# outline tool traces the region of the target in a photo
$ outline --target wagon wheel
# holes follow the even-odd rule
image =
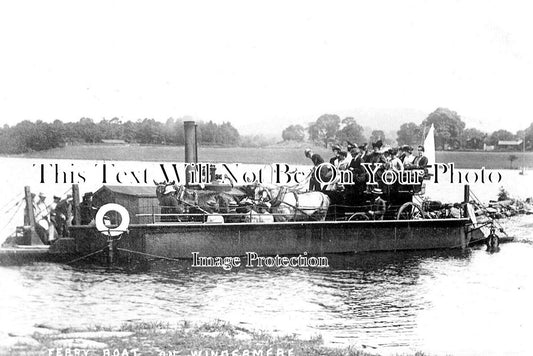
[[[356,221],[369,220],[369,219],[368,215],[362,212],[358,212],[356,213],[355,213],[348,218],[348,221]]]
[[[418,220],[422,219],[427,218],[427,214],[424,213],[421,206],[418,204],[411,202],[407,202],[402,205],[399,209],[397,215],[397,220]]]

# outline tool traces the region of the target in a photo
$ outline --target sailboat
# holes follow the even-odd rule
[[[427,165],[429,166],[434,164],[436,161],[435,147],[434,130],[434,125],[432,124],[425,138],[423,146],[425,151],[424,151],[426,158],[427,156],[428,161]]]

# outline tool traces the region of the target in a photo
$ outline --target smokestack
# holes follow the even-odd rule
[[[185,150],[185,163],[198,163],[197,156],[197,145],[196,130],[196,126],[195,121],[184,121],[184,128]]]
[[[184,121],[184,128],[185,150],[185,163],[198,163],[197,150],[197,143],[196,130],[197,126],[194,121]],[[195,170],[190,164],[186,169],[186,175],[185,180],[187,186],[190,180],[190,174]]]

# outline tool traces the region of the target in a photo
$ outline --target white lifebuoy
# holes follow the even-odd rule
[[[113,203],[109,203],[102,206],[97,212],[95,218],[95,222],[97,230],[102,233],[108,236],[118,236],[127,230],[130,221],[130,217],[128,212],[125,207],[121,205]],[[121,217],[121,221],[120,225],[114,228],[110,228],[105,225],[104,219],[106,214],[111,211],[116,211]]]

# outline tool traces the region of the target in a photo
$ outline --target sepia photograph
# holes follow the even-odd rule
[[[528,342],[533,332],[533,118],[530,107],[533,78],[533,25],[528,1],[389,1],[242,1],[124,1],[28,1],[0,3],[0,345],[0,355],[87,356],[357,356],[532,355],[533,347]]]

